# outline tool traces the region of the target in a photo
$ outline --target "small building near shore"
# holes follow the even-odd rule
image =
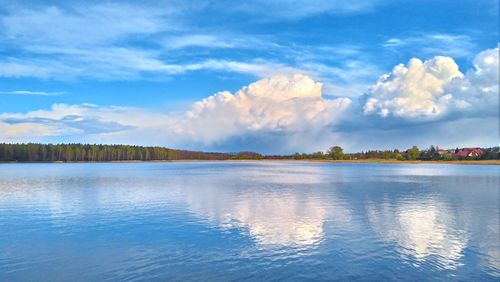
[[[469,157],[470,158],[474,158],[479,157],[485,154],[485,151],[479,148],[465,148],[461,150],[459,150],[456,154],[455,152],[455,157],[460,158],[465,158]]]

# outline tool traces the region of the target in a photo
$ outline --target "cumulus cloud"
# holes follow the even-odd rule
[[[82,137],[94,142],[107,142],[157,144],[205,149],[228,142],[235,138],[263,139],[262,146],[271,145],[266,143],[280,142],[282,148],[295,149],[330,138],[329,127],[335,124],[340,116],[350,107],[351,100],[347,98],[325,99],[322,95],[322,85],[302,73],[288,76],[274,76],[254,82],[233,94],[227,91],[221,92],[195,103],[185,113],[161,113],[138,108],[110,106],[104,107],[88,104],[73,105],[55,104],[48,110],[40,110],[23,113],[8,113],[0,114],[1,136],[4,140],[22,140],[30,137],[70,136],[79,141]]]
[[[425,116],[433,116],[441,114],[449,97],[444,95],[444,85],[449,82],[454,78],[463,76],[453,59],[439,56],[424,62],[415,58],[411,59],[406,66],[401,64],[393,68],[392,73],[381,76],[375,85],[370,88],[371,95],[364,107],[364,112],[367,114],[376,113],[383,117],[391,115],[411,118]]]
[[[454,99],[456,108],[468,114],[498,114],[499,84],[499,48],[498,48],[485,50],[477,55],[474,60],[474,68],[468,71],[462,79],[454,80],[445,86],[445,92]]]
[[[183,135],[187,135],[206,143],[211,143],[229,137],[254,133],[281,132],[295,133],[300,132],[311,132],[332,124],[349,106],[351,102],[349,98],[327,99],[322,98],[322,85],[305,75],[296,74],[291,76],[276,76],[260,80],[245,87],[233,94],[227,91],[220,92],[194,104],[190,110],[186,113],[185,118],[176,125],[175,132]]]
[[[453,59],[448,57],[438,56],[424,62],[415,58],[411,59],[407,65],[400,64],[393,69],[391,73],[381,76],[375,85],[370,88],[369,94],[363,107],[363,111],[365,115],[376,114],[382,117],[392,116],[412,120],[433,120],[445,117],[458,112],[462,115],[466,114],[471,115],[484,113],[485,107],[494,113],[498,102],[498,48],[481,52],[474,60],[474,69],[468,71],[465,75],[460,72],[458,66]]]

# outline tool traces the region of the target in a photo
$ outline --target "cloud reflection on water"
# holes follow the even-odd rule
[[[187,232],[182,228],[195,226],[209,229],[217,232],[234,231],[255,242],[256,247],[271,255],[275,249],[288,250],[286,256],[308,250],[336,255],[342,252],[364,254],[374,250],[373,257],[388,255],[416,268],[432,267],[448,271],[462,271],[472,265],[494,275],[499,276],[500,264],[498,230],[498,171],[490,168],[476,168],[472,170],[464,166],[414,166],[370,164],[365,166],[358,164],[259,163],[183,164],[148,163],[144,164],[81,164],[6,166],[0,173],[0,212],[4,212],[4,222],[10,214],[42,224],[44,228],[63,232],[70,236],[89,230],[124,224],[127,229],[136,227],[138,233],[152,225],[159,229],[178,228],[179,232]],[[173,240],[169,232],[159,235],[162,240]],[[376,246],[380,241],[383,245],[382,251]]]
[[[392,204],[385,202],[379,205],[372,202],[367,205],[367,215],[372,228],[376,232],[386,241],[396,243],[398,251],[404,259],[413,263],[423,263],[431,257],[435,259],[439,267],[447,269],[455,269],[462,264],[460,260],[463,256],[463,251],[467,245],[467,237],[461,232],[452,226],[454,221],[448,208],[443,204],[434,200],[420,200],[402,201]]]
[[[191,211],[199,217],[206,218],[212,223],[224,228],[236,228],[244,230],[260,245],[273,245],[296,246],[316,245],[324,238],[324,224],[327,219],[333,217],[344,222],[348,222],[351,215],[350,211],[336,200],[334,195],[330,193],[328,198],[322,197],[321,191],[315,188],[315,184],[323,183],[322,175],[313,167],[288,167],[284,171],[282,166],[271,164],[264,170],[255,170],[251,168],[241,171],[233,177],[240,179],[244,183],[254,182],[258,187],[230,187],[231,181],[224,181],[208,182],[203,184],[203,189],[197,190],[190,189],[179,191]]]

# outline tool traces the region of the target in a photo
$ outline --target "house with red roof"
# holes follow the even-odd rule
[[[479,157],[485,154],[485,151],[479,148],[465,148],[455,153],[455,155],[456,157],[461,158],[465,158],[469,157],[470,158],[474,158]]]

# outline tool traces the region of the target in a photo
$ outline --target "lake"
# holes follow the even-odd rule
[[[374,281],[402,280],[417,281],[437,280],[496,281],[500,280],[499,203],[500,166],[463,165],[348,163],[268,162],[195,162],[0,164],[0,281],[138,281],[142,280],[175,281],[203,280],[208,281],[294,281],[349,280]]]

